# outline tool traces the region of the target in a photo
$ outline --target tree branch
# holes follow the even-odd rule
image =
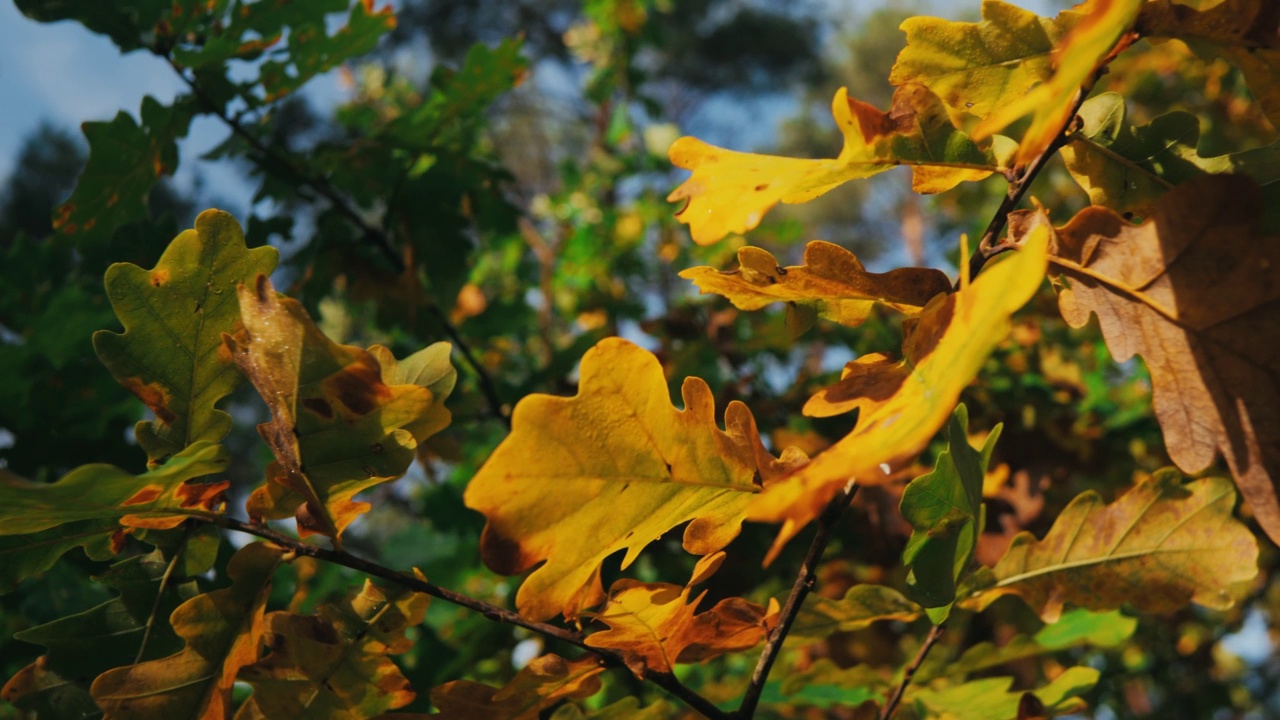
[[[902,679],[882,709],[879,720],[889,720],[900,703],[907,687],[932,648],[944,633],[944,627],[940,625],[934,625],[925,639],[911,663],[905,668]]]
[[[157,51],[204,106],[206,111],[218,118],[237,136],[243,139],[260,156],[283,168],[297,183],[307,186],[326,199],[337,212],[346,218],[362,232],[364,239],[378,249],[398,275],[406,270],[405,261],[392,244],[387,232],[366,220],[325,177],[304,172],[288,154],[273,149],[231,116],[205,92],[196,79],[189,76],[180,65],[167,54]],[[451,340],[458,348],[464,360],[475,375],[492,413],[510,428],[510,417],[497,392],[495,382],[462,338],[457,328],[434,302],[429,302],[427,306]]]
[[[766,639],[765,646],[750,680],[739,708],[732,716],[737,720],[748,720],[753,717],[767,678],[785,639],[793,624],[806,597],[815,585],[817,567],[840,519],[857,492],[858,486],[851,481],[849,485],[830,501],[819,518],[817,531],[810,545],[789,595],[781,611],[778,624]]]
[[[583,634],[545,623],[529,621],[512,611],[437,585],[416,576],[392,569],[341,550],[334,550],[312,545],[269,528],[220,515],[193,514],[194,518],[225,529],[255,536],[272,542],[295,553],[346,567],[477,612],[493,621],[515,625],[549,638],[567,643],[597,656],[607,665],[631,672],[621,655],[613,650],[587,646]],[[672,673],[649,672],[643,677],[712,720],[729,720],[730,715],[679,681]]]

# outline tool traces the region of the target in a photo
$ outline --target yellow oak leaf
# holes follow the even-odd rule
[[[847,96],[846,88],[836,92],[831,109],[845,142],[837,159],[803,159],[738,152],[715,147],[691,137],[679,138],[668,152],[673,165],[693,171],[693,175],[668,196],[668,202],[688,201],[676,216],[689,226],[695,243],[710,244],[731,233],[744,233],[756,227],[767,211],[779,202],[791,204],[807,202],[850,180],[868,177],[898,165],[913,166],[913,188],[920,193],[936,193],[950,189],[961,182],[979,180],[1006,167],[991,145],[980,146],[955,127],[940,100],[923,85],[907,84],[897,90],[889,113]]]
[[[1141,354],[1151,375],[1153,405],[1171,460],[1187,473],[1203,472],[1221,451],[1260,525],[1273,539],[1280,540],[1280,502],[1276,490],[1280,477],[1280,355],[1273,350],[1280,345],[1280,237],[1262,235],[1256,228],[1263,202],[1257,186],[1244,175],[1205,175],[1169,191],[1153,206],[1149,220],[1135,227],[1107,208],[1088,207],[1055,233],[1050,256],[1053,271],[1070,281],[1058,300],[1067,323],[1080,328],[1096,313],[1107,345],[1117,362]]]
[[[738,251],[739,267],[729,271],[719,271],[709,267],[697,267],[684,270],[679,276],[693,281],[703,293],[716,293],[724,296],[741,310],[757,310],[775,302],[785,302],[813,307],[819,315],[849,327],[856,327],[865,321],[877,303],[908,314],[917,314],[933,296],[950,291],[951,283],[943,272],[926,268],[900,268],[881,274],[867,272],[854,254],[836,244],[813,240],[806,246],[803,265],[782,268],[774,256],[763,249],[747,246]]]
[[[378,357],[366,350],[334,343],[319,330],[297,300],[278,296],[265,276],[259,276],[253,286],[240,286],[238,291],[244,328],[234,336],[224,335],[224,343],[238,366],[248,376],[271,410],[272,420],[257,428],[276,457],[267,470],[268,482],[253,492],[247,504],[251,517],[273,519],[296,516],[300,535],[319,533],[338,541],[341,531],[370,505],[352,499],[358,492],[401,476],[411,464],[417,444],[449,420],[438,408],[432,391],[416,384],[387,385]],[[385,372],[399,372],[390,366]]]
[[[904,342],[902,362],[894,363],[884,356],[857,360],[840,384],[823,392],[830,402],[839,399],[842,410],[860,409],[854,431],[800,467],[767,482],[763,492],[752,500],[747,518],[754,521],[782,523],[782,528],[765,561],[770,563],[788,539],[821,513],[822,508],[851,480],[867,485],[883,482],[889,477],[887,470],[917,455],[951,416],[962,390],[969,384],[996,345],[1008,335],[1011,315],[1030,299],[1044,279],[1047,262],[1047,230],[1042,228],[1029,236],[1013,256],[987,269],[974,281],[956,293],[935,298],[924,310]]]
[[[1048,622],[1056,622],[1065,603],[1095,611],[1115,609],[1129,603],[1143,612],[1167,613],[1193,602],[1214,609],[1229,609],[1234,603],[1233,593],[1257,575],[1258,542],[1248,528],[1231,516],[1236,497],[1230,481],[1224,478],[1204,478],[1184,483],[1178,471],[1168,468],[1153,475],[1107,506],[1094,490],[1080,494],[1063,510],[1046,536],[1039,541],[1027,531],[1019,535],[993,570],[997,582],[983,594],[983,605],[1003,594],[1018,594]]]
[[[699,567],[687,586],[664,583],[649,583],[623,578],[612,585],[607,603],[593,618],[606,624],[610,629],[589,635],[586,642],[589,646],[617,650],[636,676],[643,679],[647,671],[671,672],[675,664],[702,661],[725,653],[749,649],[763,640],[776,624],[779,608],[776,600],[771,600],[767,608],[741,598],[725,598],[703,613],[694,613],[706,594],[705,590],[690,602],[693,587],[712,573]],[[722,560],[723,552],[703,559]]]
[[[688,552],[702,556],[720,550],[739,533],[745,508],[759,490],[761,479],[778,471],[763,447],[750,412],[741,402],[730,403],[725,412],[725,432],[716,427],[713,394],[702,379],[688,377],[683,384],[684,411],[672,407],[662,367],[653,354],[617,337],[599,342],[582,358],[578,393],[574,397],[526,396],[515,407],[512,431],[474,477],[463,495],[467,506],[483,513],[488,520],[480,542],[483,559],[490,568],[504,574],[518,574],[545,560],[522,584],[515,599],[521,615],[541,621],[561,613],[570,618],[605,599],[599,575],[603,559],[624,548],[623,569],[629,566],[644,547],[681,523],[689,522],[682,543]]]
[[[233,582],[230,586],[191,598],[176,609],[170,619],[173,629],[188,645],[178,653],[168,657],[110,670],[98,677],[92,684],[91,695],[107,716],[121,720],[150,720],[154,718],[195,718],[211,720],[226,718],[230,712],[232,687],[241,668],[257,661],[264,631],[263,612],[272,578],[283,556],[282,549],[268,543],[259,542],[244,546],[229,561],[228,574]]]
[[[440,720],[475,720],[479,719],[524,720],[538,720],[541,711],[564,699],[578,699],[592,696],[601,689],[600,673],[606,668],[592,654],[571,660],[549,654],[534,659],[501,689],[470,681],[454,681],[434,688],[430,694],[431,700],[440,713],[428,716]],[[396,716],[388,714],[387,720]]]
[[[1044,152],[1069,123],[1071,110],[1077,95],[1090,83],[1090,78],[1134,24],[1144,0],[1088,0],[1078,7],[1083,16],[1055,48],[1052,55],[1053,73],[1047,80],[1010,102],[997,108],[974,128],[973,136],[980,139],[991,135],[1026,115],[1032,115],[1031,123],[1021,139],[1016,157],[1017,163],[1028,163]]]

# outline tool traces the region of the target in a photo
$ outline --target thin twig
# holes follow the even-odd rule
[[[750,680],[739,708],[732,716],[737,720],[747,720],[753,717],[766,681],[786,637],[799,612],[807,595],[815,585],[817,567],[840,519],[858,490],[858,486],[852,482],[830,501],[819,518],[817,531],[811,543],[786,602],[781,610],[778,623],[769,636]]]
[[[298,183],[309,187],[328,201],[337,212],[345,217],[361,231],[365,240],[376,247],[398,275],[406,270],[405,261],[392,244],[387,232],[366,220],[358,210],[345,200],[339,191],[324,177],[308,173],[296,165],[288,154],[277,151],[265,143],[235,118],[227,114],[177,62],[167,55],[156,52],[166,59],[173,70],[205,107],[206,111],[218,118],[237,136],[241,138],[263,158],[271,160],[273,165],[283,168]],[[429,302],[428,307],[451,340],[458,348],[467,364],[475,375],[492,413],[510,427],[509,413],[497,392],[495,383],[486,369],[482,366],[449,318],[434,302]]]
[[[251,535],[270,541],[299,555],[308,556],[352,569],[477,612],[491,620],[518,626],[550,638],[564,642],[596,655],[607,665],[630,671],[621,654],[611,650],[588,646],[582,634],[550,624],[530,621],[512,611],[434,584],[416,576],[392,569],[341,550],[334,550],[312,545],[266,527],[219,515],[194,514],[193,517],[226,529]],[[686,686],[670,673],[647,672],[644,679],[653,683],[712,720],[729,720],[730,716],[705,698]]]
[[[914,676],[926,658],[929,652],[945,632],[943,625],[934,625],[924,640],[915,657],[904,670],[902,679],[882,709],[879,720],[889,720],[899,705],[906,690]]]

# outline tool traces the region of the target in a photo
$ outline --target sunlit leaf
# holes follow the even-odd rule
[[[680,138],[668,151],[673,165],[693,171],[693,175],[667,197],[670,202],[688,201],[676,216],[689,226],[695,243],[710,244],[731,233],[743,233],[756,227],[765,213],[779,202],[803,204],[850,180],[868,177],[898,165],[913,166],[913,189],[923,193],[943,192],[962,182],[982,179],[1007,167],[991,146],[980,146],[955,127],[937,96],[921,85],[907,84],[897,90],[889,113],[849,97],[843,88],[836,93],[831,111],[844,138],[844,148],[835,159],[803,159],[743,153],[715,147],[691,137]]]
[[[453,681],[431,690],[431,700],[440,713],[430,716],[442,720],[536,720],[542,710],[564,699],[589,697],[600,690],[601,682],[598,676],[605,669],[595,657],[588,655],[571,661],[550,653],[533,660],[501,689],[470,681]]]
[[[231,417],[214,406],[243,380],[229,359],[219,355],[222,333],[231,332],[241,323],[236,294],[237,285],[274,270],[279,252],[269,246],[247,250],[238,223],[225,212],[210,209],[197,216],[195,227],[177,236],[151,271],[126,263],[113,264],[106,273],[106,291],[125,328],[123,335],[103,330],[94,334],[94,347],[103,362],[120,383],[137,395],[156,414],[156,421],[140,420],[135,429],[136,438],[153,466],[196,441],[219,442],[230,431]]]
[[[808,642],[821,640],[836,632],[849,632],[860,630],[880,621],[895,620],[904,622],[914,620],[922,614],[923,608],[909,600],[896,590],[887,586],[860,584],[849,589],[843,598],[835,599],[812,595],[805,602],[787,636],[790,641]]]
[[[1135,227],[1108,209],[1088,207],[1055,233],[1051,262],[1070,285],[1060,296],[1060,307],[1067,322],[1080,328],[1096,313],[1109,350],[1118,362],[1141,354],[1151,375],[1153,405],[1171,459],[1188,474],[1206,470],[1221,451],[1261,527],[1273,538],[1280,538],[1280,506],[1275,487],[1280,478],[1280,355],[1272,350],[1280,344],[1280,283],[1275,280],[1280,263],[1280,238],[1261,235],[1256,228],[1262,202],[1256,185],[1243,176],[1204,176],[1170,191],[1154,206],[1149,221]]]
[[[690,601],[693,586],[701,580],[696,575],[687,586],[664,583],[648,583],[624,578],[613,583],[605,606],[592,617],[609,626],[608,630],[594,633],[587,638],[587,645],[619,651],[637,677],[644,678],[646,671],[671,672],[676,663],[697,662],[729,652],[745,650],[755,646],[765,638],[777,621],[778,605],[772,600],[769,609],[737,597],[723,599],[704,612],[694,614],[705,595],[705,591]]]
[[[1144,612],[1162,613],[1178,609],[1191,602],[1219,610],[1232,607],[1237,585],[1251,580],[1257,573],[1257,542],[1248,528],[1231,516],[1236,497],[1229,479],[1205,478],[1184,483],[1177,470],[1165,469],[1143,481],[1108,506],[1096,492],[1088,491],[1076,497],[1060,514],[1045,537],[1039,541],[1030,533],[1019,534],[993,571],[997,583],[985,593],[988,600],[1009,592],[1020,596],[1049,623],[1058,618],[1065,603],[1101,612],[1129,604]]]
[[[480,546],[487,565],[499,573],[518,574],[545,560],[522,584],[515,601],[524,616],[543,620],[560,613],[572,618],[605,598],[599,575],[603,558],[625,548],[622,568],[628,567],[644,547],[681,523],[690,522],[684,533],[684,549],[701,556],[721,549],[739,533],[745,508],[759,490],[758,436],[752,415],[741,402],[730,403],[725,412],[726,432],[716,426],[712,392],[703,380],[688,377],[683,384],[684,411],[673,408],[662,369],[654,355],[622,339],[610,338],[600,342],[582,358],[578,394],[570,398],[529,395],[514,408],[513,430],[470,482],[465,494],[466,505],[485,514],[487,522]]]
[[[1270,0],[1156,0],[1144,4],[1136,28],[1145,35],[1177,38],[1184,41],[1199,54],[1210,59],[1220,56],[1240,68],[1252,94],[1273,124],[1280,124],[1280,18]],[[1195,8],[1203,12],[1190,12],[1187,7]]]
[[[266,642],[271,651],[266,657],[240,671],[239,679],[253,685],[254,691],[235,717],[239,718],[330,718],[334,720],[372,718],[410,703],[415,696],[407,680],[389,656],[410,651],[414,642],[405,636],[405,630],[422,622],[427,608],[428,596],[401,589],[384,591],[366,580],[364,587],[339,603],[322,605],[315,615],[303,616],[281,610],[266,615]]]
[[[904,710],[923,705],[924,714],[904,713],[902,717],[925,718],[932,720],[1016,720],[1023,691],[1008,691],[1014,680],[1007,676],[975,680],[959,685],[938,689],[915,686],[908,690],[903,703]],[[1098,670],[1086,667],[1071,667],[1047,685],[1032,692],[1043,705],[1057,714],[1065,714],[1084,707],[1079,696],[1091,689],[1097,682],[1100,674]]]
[[[1127,122],[1124,96],[1114,93],[1105,93],[1086,101],[1079,113],[1083,127],[1061,151],[1069,172],[1089,195],[1093,204],[1142,217],[1150,214],[1158,200],[1172,187],[1207,173],[1246,173],[1267,188],[1269,202],[1280,190],[1280,144],[1211,157],[1198,155],[1199,119],[1188,113],[1175,111],[1155,118],[1148,124],[1135,127]],[[1269,216],[1280,214],[1280,203],[1267,202],[1263,210]],[[1269,220],[1275,226],[1280,218]]]
[[[136,659],[150,660],[181,650],[182,642],[168,625],[167,617],[182,602],[198,594],[195,582],[181,580],[165,583],[163,594],[158,598],[171,565],[157,552],[125,559],[113,566],[97,580],[119,591],[119,596],[89,610],[18,632],[15,639],[47,647],[47,652],[38,661],[25,667],[0,690],[0,698],[41,717],[75,718],[101,715],[89,691],[92,680],[105,671],[134,663]]]
[[[812,241],[806,246],[803,265],[782,268],[774,256],[763,249],[747,246],[738,251],[739,268],[728,271],[718,271],[709,267],[696,267],[681,271],[680,276],[694,282],[704,294],[713,292],[724,296],[741,310],[757,310],[776,302],[807,305],[814,308],[820,316],[849,327],[856,327],[864,322],[878,303],[909,314],[917,314],[933,296],[950,291],[951,283],[943,272],[925,268],[903,268],[880,274],[867,272],[854,254],[837,245],[821,241]]]
[[[752,502],[747,514],[750,520],[784,523],[768,558],[772,559],[785,542],[819,514],[824,506],[851,480],[866,484],[883,483],[890,469],[916,456],[949,418],[962,391],[971,381],[993,348],[1009,333],[1011,315],[1030,298],[1042,283],[1047,262],[1045,231],[1040,231],[1021,251],[985,270],[977,279],[959,292],[934,299],[925,309],[903,344],[904,361],[895,364],[880,355],[871,372],[851,375],[819,395],[824,399],[806,405],[806,413],[820,415],[837,406],[843,411],[860,409],[857,424],[851,433],[791,473],[766,483],[764,492]]]
[[[171,656],[110,670],[94,680],[91,690],[94,699],[109,717],[121,720],[163,718],[224,718],[230,713],[232,684],[241,668],[257,661],[264,630],[263,611],[272,578],[284,552],[275,546],[259,542],[247,545],[234,555],[228,566],[231,586],[189,599],[175,610],[170,619],[173,629],[188,645],[180,652]]]
[[[1000,432],[1000,425],[989,434],[982,449],[977,451],[968,444],[968,412],[962,403],[955,411],[946,429],[948,447],[939,454],[933,471],[912,481],[903,491],[900,508],[903,518],[912,525],[913,531],[903,551],[903,563],[907,570],[907,595],[925,608],[936,624],[945,620],[956,597],[957,585],[972,559],[983,516],[982,495],[983,481],[990,456]]]
[[[238,288],[244,330],[224,339],[238,366],[249,377],[271,410],[273,420],[258,427],[276,457],[267,470],[268,482],[249,497],[248,506],[251,516],[275,519],[296,516],[301,534],[318,533],[337,539],[343,528],[371,506],[352,499],[358,492],[399,477],[410,467],[417,444],[449,421],[429,389],[414,384],[386,385],[378,359],[367,350],[334,343],[320,332],[297,300],[278,296],[267,279],[261,275],[253,285]],[[388,365],[387,374],[400,372]]]

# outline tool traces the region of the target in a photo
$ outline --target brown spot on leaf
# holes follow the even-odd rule
[[[225,480],[211,483],[186,483],[179,487],[176,494],[181,507],[213,511],[225,501],[225,494],[230,485],[230,481]]]
[[[150,284],[154,287],[160,287],[170,281],[170,274],[168,270],[156,269],[150,274]]]
[[[304,408],[326,420],[332,419],[335,415],[331,404],[322,398],[302,398],[301,403]]]
[[[177,420],[177,416],[168,406],[170,399],[169,393],[161,386],[155,383],[146,383],[136,376],[120,380],[121,384],[136,396],[150,409],[156,414],[158,420],[165,425],[171,425]]]
[[[148,485],[135,493],[135,494],[121,503],[122,506],[128,506],[151,503],[160,497],[163,493],[163,487],[156,485]]]
[[[391,394],[390,389],[381,381],[381,370],[376,360],[372,355],[364,354],[354,362],[323,380],[324,394],[335,399],[357,416],[364,416],[371,412],[384,402]]]

